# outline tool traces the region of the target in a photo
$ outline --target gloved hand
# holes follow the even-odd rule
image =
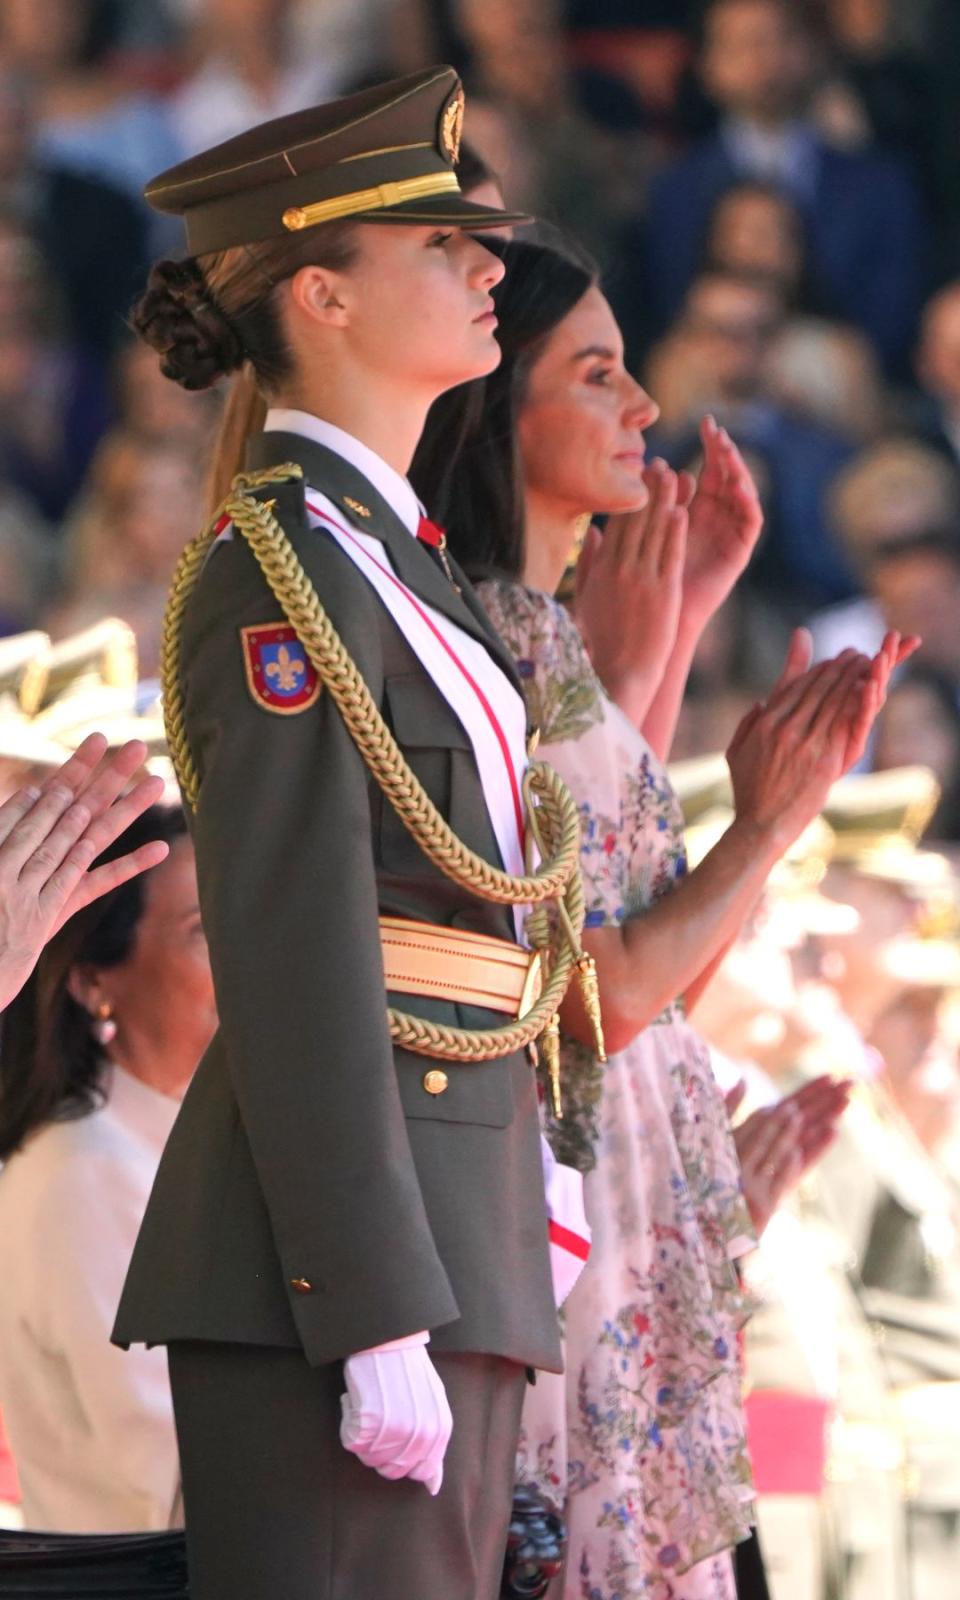
[[[342,1398],[341,1443],[364,1464],[389,1479],[408,1477],[424,1483],[431,1495],[437,1495],[442,1483],[444,1457],[454,1423],[443,1385],[427,1353],[428,1333],[423,1332],[352,1355],[344,1363],[347,1392]]]

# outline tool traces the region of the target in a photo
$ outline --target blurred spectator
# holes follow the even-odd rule
[[[945,842],[960,843],[960,706],[956,683],[934,668],[913,663],[892,687],[877,726],[873,757],[874,770],[884,770],[910,766],[925,766],[935,774],[941,789],[941,801],[925,833],[925,838]]]
[[[651,355],[646,385],[661,406],[661,421],[653,442],[674,464],[688,455],[695,425],[705,411],[713,411],[739,445],[762,459],[770,478],[771,518],[754,574],[764,576],[792,606],[824,604],[852,594],[854,579],[843,555],[831,537],[825,515],[825,496],[834,476],[849,459],[853,448],[848,439],[787,410],[772,393],[768,377],[769,356],[783,325],[783,299],[771,279],[743,277],[726,271],[707,271],[693,282],[677,326]]]
[[[825,142],[808,115],[817,66],[814,43],[798,7],[787,0],[712,0],[706,16],[702,68],[705,81],[722,114],[718,129],[653,181],[641,245],[635,236],[632,245],[637,261],[644,261],[653,313],[661,328],[669,324],[696,269],[712,208],[719,195],[738,179],[753,178],[776,184],[794,198],[808,221],[813,279],[824,310],[865,330],[888,368],[899,370],[909,347],[919,305],[924,226],[915,186],[895,160],[879,153],[837,150]]]
[[[92,454],[110,418],[110,401],[101,362],[65,337],[60,328],[54,283],[35,242],[15,215],[0,213],[0,473],[7,483],[32,502],[39,514],[54,525],[59,523],[84,476]]]
[[[758,699],[763,697],[778,674],[785,647],[783,632],[769,608],[759,604],[748,588],[741,584],[711,619],[698,640],[671,750],[674,761],[709,754],[728,746],[742,717]]]
[[[0,207],[19,218],[39,245],[49,273],[61,292],[67,319],[67,333],[77,344],[100,356],[107,354],[122,333],[126,315],[145,276],[146,229],[139,209],[119,189],[40,156],[33,148],[33,108],[24,82],[0,67]]]
[[[222,397],[216,389],[191,393],[163,376],[155,352],[141,340],[132,338],[118,352],[114,370],[114,381],[121,422],[132,433],[147,439],[177,443],[194,459],[202,452],[219,416]]]
[[[916,417],[919,429],[929,440],[950,455],[952,460],[960,464],[960,281],[954,281],[939,291],[928,303],[923,314],[916,367],[922,390]]]
[[[120,10],[115,0],[0,0],[0,59],[28,85],[37,127],[36,150],[42,160],[118,185],[140,202],[142,187],[152,175],[177,160],[178,152],[162,100],[120,70],[121,59],[114,50]]]
[[[929,192],[934,193],[934,123],[931,73],[921,55],[906,46],[894,12],[900,9],[888,0],[826,0],[825,9],[830,32],[832,71],[814,97],[814,112],[818,127],[828,141],[849,149],[859,149],[873,143],[904,158]]]
[[[170,97],[169,108],[175,138],[183,155],[190,155],[240,133],[255,124],[335,96],[341,87],[321,51],[300,49],[296,26],[296,0],[205,0],[201,8],[194,8],[193,28],[187,44],[187,55],[192,65],[184,84]]]
[[[817,658],[826,659],[849,646],[871,653],[878,647],[887,625],[873,579],[877,555],[888,545],[896,556],[914,540],[923,541],[928,535],[948,537],[960,526],[960,475],[940,452],[910,438],[890,437],[862,451],[836,478],[828,500],[831,526],[865,593],[848,603],[826,609],[810,621]],[[915,631],[925,633],[924,625]]]
[[[922,644],[916,658],[917,664],[928,664],[947,676],[960,694],[960,533],[956,530],[947,535],[930,534],[925,537],[883,546],[875,551],[868,581],[880,607],[886,627],[922,636]]]
[[[182,1524],[177,1448],[164,1349],[120,1351],[109,1343],[115,1309],[160,1156],[195,1068],[217,1025],[213,986],[199,911],[194,856],[181,813],[153,807],[122,836],[111,855],[155,839],[170,843],[170,856],[143,879],[135,879],[78,913],[48,945],[31,980],[4,1013],[4,1048],[0,1079],[0,1264],[5,1290],[0,1311],[0,1394],[21,1481],[25,1521],[33,1529],[81,1533],[151,1530]]]
[[[22,632],[32,627],[53,586],[56,567],[56,550],[48,529],[37,517],[35,508],[18,494],[0,484],[0,637]]]
[[[883,415],[882,377],[868,340],[854,329],[820,316],[809,260],[804,220],[798,206],[776,186],[752,180],[733,185],[717,200],[707,233],[706,262],[709,267],[768,278],[778,286],[790,313],[771,349],[768,374],[772,394],[790,409],[802,411],[813,420],[862,440],[876,433]]]
[[[89,476],[66,533],[64,553],[65,591],[43,623],[56,638],[82,629],[109,615],[121,617],[136,634],[142,676],[152,676],[158,670],[161,621],[173,565],[194,528],[197,506],[201,498],[201,471],[197,451],[186,450],[182,441],[142,438],[119,428],[105,437],[91,466]]]

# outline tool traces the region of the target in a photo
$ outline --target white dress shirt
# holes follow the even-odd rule
[[[105,1104],[82,1118],[46,1124],[0,1170],[0,1405],[21,1484],[26,1527],[77,1533],[159,1530],[180,1524],[178,1457],[164,1348],[119,1350],[109,1340],[124,1279],[163,1148],[179,1109],[179,1101],[163,1095],[117,1067],[111,1067]]]

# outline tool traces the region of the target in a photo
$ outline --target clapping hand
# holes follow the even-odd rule
[[[591,526],[578,562],[574,614],[596,671],[609,695],[639,727],[655,695],[677,636],[680,614],[688,516],[686,504],[693,487],[692,479],[678,475],[658,459],[643,471],[649,500],[641,510],[611,517],[603,533]]]
[[[753,478],[736,445],[710,415],[701,424],[700,434],[705,460],[689,501],[689,521],[682,598],[682,622],[698,634],[730,594],[754,552],[763,524],[763,513]]]
[[[823,1075],[771,1106],[756,1110],[733,1130],[740,1163],[745,1197],[758,1236],[762,1233],[783,1200],[835,1140],[839,1122],[848,1105],[853,1083]],[[727,1095],[727,1111],[732,1116],[743,1096],[743,1084]]]
[[[810,636],[800,629],[793,636],[784,672],[766,703],[755,705],[742,721],[727,752],[738,820],[751,822],[779,855],[822,810],[832,785],[862,758],[875,718],[883,705],[892,672],[917,648],[919,640],[890,632],[873,659],[848,649],[832,660],[810,667]]]
[[[163,793],[163,780],[148,776],[123,793],[147,757],[146,745],[134,740],[108,756],[106,738],[95,733],[41,786],[18,789],[0,808],[0,1009],[10,1003],[29,975],[44,945],[76,911],[164,859],[169,850],[163,841],[150,842],[130,854],[94,867],[95,859]]]

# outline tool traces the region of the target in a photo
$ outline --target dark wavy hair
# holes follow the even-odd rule
[[[598,281],[596,264],[572,247],[490,239],[484,242],[504,260],[507,274],[494,292],[499,323],[497,335],[502,351],[501,363],[492,374],[443,394],[432,407],[410,471],[411,481],[432,516],[446,527],[449,544],[458,561],[474,579],[495,573],[512,578],[520,577],[524,562],[524,513],[522,468],[517,441],[517,423],[530,371],[554,330]]]
[[[0,1017],[0,1161],[8,1158],[34,1129],[49,1121],[85,1116],[102,1102],[103,1052],[92,1033],[91,1016],[69,993],[70,971],[79,965],[107,968],[120,965],[130,956],[146,902],[146,883],[143,874],[123,884],[73,916],[47,945],[29,981]],[[147,810],[99,859],[106,862],[158,839],[172,845],[187,834],[181,809],[157,806]]]

